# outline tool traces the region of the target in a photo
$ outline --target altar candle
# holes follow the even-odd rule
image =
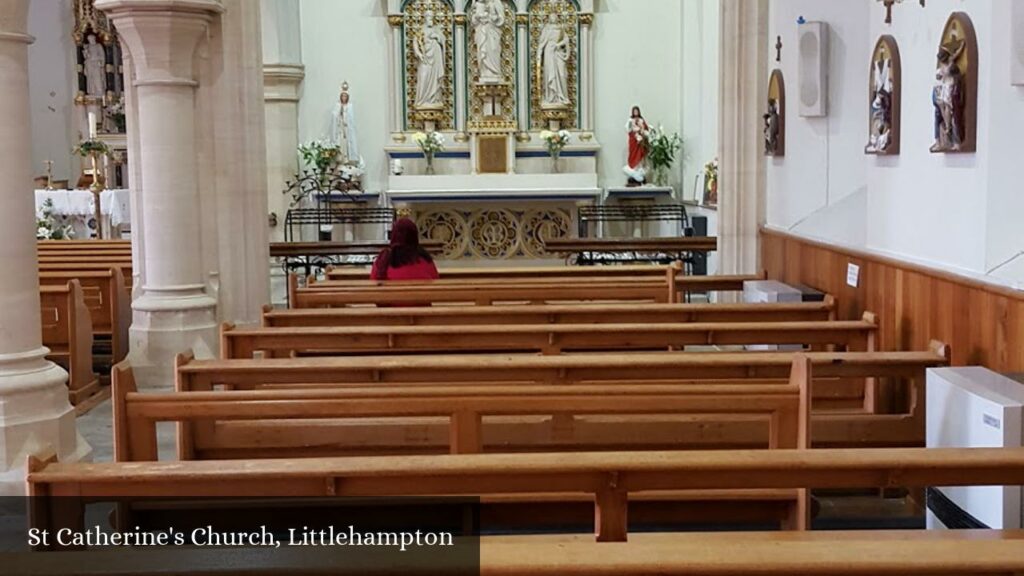
[[[94,112],[88,112],[89,132],[89,138],[94,141],[97,137],[97,126],[96,117]]]

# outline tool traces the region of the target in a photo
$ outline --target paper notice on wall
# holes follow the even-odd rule
[[[860,269],[858,265],[849,262],[847,273],[847,284],[851,287],[857,288],[859,284],[859,271]]]

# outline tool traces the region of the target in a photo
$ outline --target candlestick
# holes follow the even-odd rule
[[[100,182],[97,154],[96,152],[90,152],[92,167],[93,181],[90,188],[94,198],[94,217],[96,229],[96,239],[102,239],[102,222],[101,199],[101,191],[104,189]]]
[[[44,163],[46,167],[46,179],[47,177],[46,186],[46,190],[53,190],[52,179],[52,174],[53,160],[45,160]]]
[[[94,141],[97,137],[97,123],[96,116],[94,112],[88,112],[89,132],[89,138]]]

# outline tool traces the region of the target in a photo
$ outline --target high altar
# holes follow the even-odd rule
[[[386,147],[391,173],[382,200],[416,220],[424,237],[444,241],[445,258],[491,260],[551,258],[543,251],[543,239],[573,236],[577,206],[598,202],[597,156],[601,145],[594,139],[592,38],[593,0],[388,0],[392,40],[390,55],[390,144]],[[436,131],[444,134],[446,146],[429,165],[412,134]],[[553,161],[540,133],[562,129],[571,132],[570,142]]]

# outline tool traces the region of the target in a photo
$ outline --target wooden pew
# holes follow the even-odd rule
[[[741,291],[745,282],[758,278],[753,276],[673,276],[673,280],[644,277],[635,278],[623,277],[609,280],[577,282],[555,279],[494,281],[485,280],[479,281],[440,280],[420,282],[367,282],[327,281],[314,283],[298,289],[297,277],[290,276],[290,308],[334,307],[363,305],[383,305],[394,304],[417,305],[466,303],[480,305],[519,303],[541,304],[558,302],[617,301],[667,303],[679,301],[681,293],[712,291]]]
[[[397,555],[391,547],[363,547],[357,554],[343,547],[147,549],[126,554],[121,550],[96,550],[80,554],[61,552],[10,555],[4,564],[15,574],[76,574],[80,576],[167,576],[169,566],[181,573],[214,576],[325,574],[352,576],[386,576],[421,573],[426,565],[436,574],[495,576],[599,576],[637,574],[656,574],[664,576],[881,576],[1019,576],[1024,568],[1020,547],[1024,544],[1024,530],[966,530],[944,531],[906,530],[858,531],[697,533],[675,534],[629,534],[629,542],[595,542],[588,536],[570,535],[485,536],[478,541],[454,539],[454,547],[479,547],[479,564],[470,566],[448,547],[427,548]]]
[[[50,351],[49,358],[65,367],[69,375],[68,385],[70,401],[74,406],[95,394],[99,389],[99,381],[93,370],[92,352],[93,338],[92,324],[82,288],[78,280],[71,279],[65,286],[40,286],[42,327],[42,342]]]
[[[644,420],[650,416],[698,418],[725,423],[759,417],[768,423],[765,445],[768,449],[807,448],[810,367],[806,358],[797,356],[789,383],[746,383],[738,385],[677,386],[665,384],[624,388],[616,386],[521,386],[421,387],[381,386],[335,390],[280,390],[138,394],[130,369],[123,365],[116,366],[113,375],[115,448],[117,461],[158,461],[156,422],[178,422],[180,460],[332,456],[344,454],[424,454],[422,448],[400,441],[385,450],[325,439],[324,419],[342,419],[375,436],[393,427],[392,418],[442,417],[448,437],[442,449],[452,453],[649,449],[674,445],[671,439],[645,433],[651,426]],[[808,504],[806,491],[773,490],[752,492],[658,493],[644,503],[661,509],[663,518],[667,507],[725,504],[749,508],[746,513],[762,521],[784,522],[789,528],[806,529]],[[552,415],[562,419],[579,414],[616,419],[599,425],[557,428],[549,440],[534,432],[518,442],[493,441],[493,423],[484,421],[486,417],[521,417]],[[547,506],[560,502],[579,502],[579,496],[554,494],[544,497]],[[283,421],[287,421],[285,435],[278,434]],[[525,427],[538,428],[534,423],[524,422]],[[517,504],[512,498],[502,504]]]
[[[64,285],[71,280],[78,280],[82,286],[91,316],[94,334],[110,340],[113,364],[120,361],[127,355],[128,343],[128,331],[131,320],[130,298],[122,272],[117,267],[105,270],[45,272],[40,272],[40,284],[44,286],[53,285]]]
[[[372,383],[437,384],[455,385],[496,383],[507,384],[615,384],[624,386],[665,382],[788,379],[793,353],[659,353],[639,352],[614,354],[579,354],[555,356],[515,355],[382,356],[239,360],[195,360],[183,356],[178,359],[176,388],[180,391],[206,391],[223,387],[231,389],[350,387]],[[818,410],[812,421],[812,440],[819,446],[914,446],[924,443],[924,380],[926,368],[949,364],[948,348],[935,342],[931,351],[921,352],[807,352],[815,368],[814,402]],[[901,379],[905,384],[892,398],[876,393],[874,378]],[[735,444],[754,444],[761,433],[755,428],[745,436],[736,432]]]
[[[39,265],[39,272],[63,272],[86,271],[101,271],[115,268],[119,269],[124,280],[126,288],[130,295],[133,285],[133,268],[131,263],[111,262],[74,262],[62,261],[60,262],[41,262]]]
[[[93,264],[98,263],[112,265],[132,265],[132,258],[130,254],[102,254],[83,252],[47,252],[39,255],[38,260],[40,264],[59,264],[63,263],[84,264]]]
[[[822,348],[831,344],[850,351],[873,351],[878,326],[874,314],[866,313],[861,321],[782,322],[778,323],[739,322],[735,323],[591,324],[551,324],[439,326],[391,326],[268,328],[264,327],[240,328],[228,323],[221,327],[221,357],[225,359],[253,358],[260,352],[265,357],[286,357],[298,355],[473,352],[515,351],[554,354],[571,351],[673,350],[693,346],[764,344],[794,344]]]
[[[574,266],[540,266],[469,268],[439,267],[441,278],[465,280],[475,279],[480,280],[502,279],[567,278],[584,279],[594,277],[631,277],[650,276],[660,278],[666,274],[669,266],[659,265],[624,265],[620,266],[596,266],[592,267]],[[370,268],[342,268],[337,267],[328,269],[326,275],[328,280],[347,281],[368,279],[370,275]]]
[[[90,249],[96,247],[100,247],[123,248],[130,249],[130,240],[126,239],[96,239],[78,240],[73,239],[69,240],[37,240],[37,246],[41,249],[56,249],[60,250],[69,249]]]
[[[479,453],[483,451],[548,451],[607,450],[614,447],[649,448],[665,441],[639,435],[629,439],[621,429],[594,439],[568,430],[547,442],[535,437],[516,445],[504,442],[485,442],[485,416],[617,416],[615,428],[631,416],[658,415],[699,415],[718,420],[746,420],[753,416],[764,417],[769,425],[763,441],[769,449],[806,447],[809,410],[810,364],[804,356],[795,356],[789,382],[747,382],[736,384],[659,384],[627,386],[603,385],[519,385],[417,386],[383,385],[329,389],[138,393],[131,370],[123,363],[113,368],[115,449],[117,461],[157,460],[156,422],[186,423],[179,438],[179,459],[336,455],[345,452],[345,445],[335,446],[318,433],[324,419],[369,420],[369,425],[382,425],[381,418],[443,417],[449,433],[444,450],[453,453]],[[283,421],[303,425],[309,434],[298,443],[275,444],[266,421]],[[391,448],[397,453],[418,453],[416,445],[400,444]],[[242,421],[259,426],[231,426]]]
[[[75,496],[82,498],[193,497],[368,497],[468,495],[486,497],[562,492],[591,494],[593,498],[596,540],[625,542],[628,531],[628,502],[641,493],[669,490],[885,488],[892,487],[1024,485],[1024,449],[907,449],[703,451],[677,452],[615,452],[581,453],[567,459],[564,454],[493,454],[216,461],[125,463],[61,463],[29,457],[27,481],[29,496],[40,498]],[[85,515],[66,508],[74,504],[63,501],[60,512],[46,506],[33,516],[34,526],[42,529],[81,528]]]
[[[823,302],[745,304],[721,304],[699,303],[673,304],[595,304],[504,306],[497,307],[475,306],[454,306],[379,308],[287,309],[279,310],[269,306],[264,308],[263,325],[269,327],[390,326],[394,325],[423,326],[481,325],[542,324],[634,323],[648,324],[693,322],[698,323],[747,322],[811,322],[835,319],[835,299],[827,294]]]

